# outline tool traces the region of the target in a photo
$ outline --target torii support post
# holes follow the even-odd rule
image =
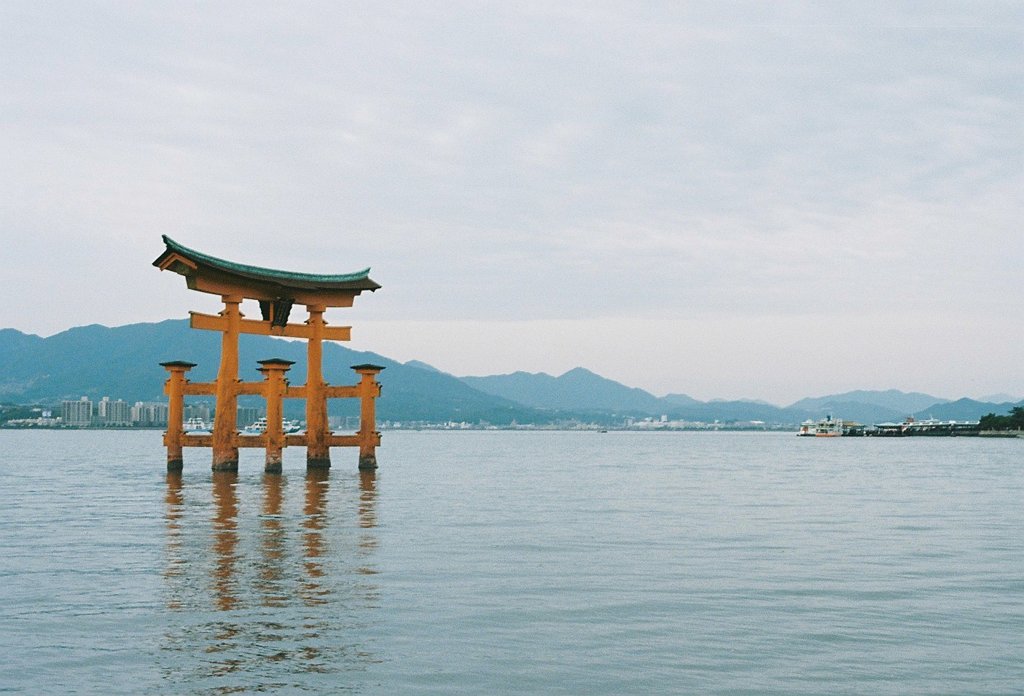
[[[322,343],[324,336],[325,322],[323,316],[326,309],[324,305],[307,304],[308,318],[306,322],[309,329],[307,352],[306,405],[306,426],[307,468],[330,468],[329,431],[325,387],[322,371]]]
[[[360,427],[357,435],[359,443],[359,459],[358,468],[364,471],[377,469],[375,450],[380,443],[380,433],[376,430],[375,417],[375,399],[381,395],[381,386],[374,378],[385,367],[369,364],[351,366],[361,376],[361,380],[357,387],[361,401],[360,420]]]
[[[222,295],[225,309],[220,313],[224,320],[220,365],[216,382],[216,407],[212,437],[212,446],[213,450],[212,467],[213,471],[238,471],[238,450],[236,441],[237,425],[237,400],[239,367],[238,346],[241,320],[242,316],[239,307],[243,297],[236,295]]]
[[[195,363],[180,361],[171,361],[160,363],[168,372],[169,376],[165,384],[164,390],[168,397],[168,422],[164,440],[167,450],[167,471],[181,471],[183,467],[182,440],[184,436],[183,427],[183,405],[184,385],[188,382],[184,374],[195,367]]]
[[[261,366],[259,370],[265,376],[264,393],[266,404],[266,417],[267,427],[265,432],[266,446],[265,473],[280,473],[282,469],[282,451],[285,445],[285,439],[282,422],[283,415],[282,402],[287,384],[285,374],[294,362],[276,358],[258,361]]]

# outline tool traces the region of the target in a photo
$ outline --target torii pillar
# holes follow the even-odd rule
[[[212,444],[213,453],[212,470],[237,470],[238,460],[238,448],[235,441],[237,430],[237,404],[239,373],[238,343],[242,316],[240,310],[241,296],[235,294],[223,295],[224,309],[220,314],[223,319],[221,359],[216,382],[216,404],[214,420]]]
[[[307,433],[307,468],[330,468],[329,433],[325,386],[322,373],[322,343],[325,327],[323,316],[326,307],[317,304],[307,305],[309,334],[307,345],[306,411]]]
[[[266,403],[266,419],[267,427],[264,435],[266,442],[265,473],[280,473],[282,469],[282,451],[285,445],[285,440],[282,424],[283,414],[282,399],[286,392],[287,382],[284,375],[294,362],[276,358],[258,361],[260,365],[260,372],[264,375],[266,382],[264,389],[264,395]]]
[[[165,384],[165,392],[168,397],[168,426],[165,436],[165,445],[167,449],[167,470],[170,472],[183,470],[183,461],[182,448],[184,435],[182,426],[183,420],[183,404],[184,386],[187,382],[185,374],[194,367],[195,363],[180,361],[170,361],[159,363],[168,371],[169,376]]]
[[[361,400],[360,417],[360,427],[357,435],[360,450],[358,468],[364,471],[377,469],[375,449],[380,443],[380,435],[375,426],[375,399],[381,395],[381,386],[374,377],[385,368],[374,364],[362,364],[351,367],[361,376],[361,382],[356,386]]]

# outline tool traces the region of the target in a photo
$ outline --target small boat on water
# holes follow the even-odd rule
[[[830,415],[825,418],[817,421],[809,420],[803,422],[797,434],[800,436],[813,437],[839,437],[844,435],[844,421],[841,419],[834,419]]]
[[[211,426],[201,418],[192,417],[183,422],[182,428],[185,434],[207,434],[211,432]]]
[[[245,427],[240,433],[244,435],[259,435],[265,433],[267,429],[267,421],[265,417],[261,417],[255,422]],[[291,434],[300,432],[303,428],[298,421],[282,419],[282,429],[285,434]]]

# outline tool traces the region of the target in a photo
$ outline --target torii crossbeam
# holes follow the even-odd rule
[[[182,446],[212,447],[214,470],[237,470],[239,447],[266,447],[266,470],[280,471],[282,448],[288,445],[306,445],[308,468],[330,467],[330,446],[359,446],[359,469],[376,469],[375,447],[380,444],[380,434],[376,431],[374,401],[381,391],[375,377],[384,367],[366,364],[352,367],[362,378],[355,386],[330,386],[323,381],[322,340],[349,341],[351,327],[328,327],[322,316],[328,307],[350,307],[361,291],[374,291],[381,286],[369,278],[369,269],[347,274],[324,275],[290,272],[235,263],[192,250],[163,235],[166,250],[152,263],[162,270],[169,270],[184,276],[189,289],[221,296],[225,308],[218,316],[190,312],[190,327],[222,332],[220,365],[215,383],[189,383],[184,374],[195,365],[180,361],[161,363],[170,374],[165,387],[169,400],[168,430],[165,435],[169,471],[182,468]],[[277,359],[260,360],[264,382],[239,382],[238,336],[242,333],[307,339],[307,380],[305,386],[289,387],[284,375],[292,363]],[[184,436],[182,425],[184,395],[213,394],[217,398],[212,436]],[[359,432],[351,436],[333,435],[328,428],[326,398],[359,397],[362,402]],[[267,430],[263,435],[247,436],[237,432],[237,397],[241,394],[263,395],[267,402]],[[283,434],[281,426],[281,398],[304,398],[306,402],[306,434]],[[245,298],[259,301],[262,320],[244,319],[239,306]],[[304,324],[287,323],[294,304],[305,306],[308,316]]]

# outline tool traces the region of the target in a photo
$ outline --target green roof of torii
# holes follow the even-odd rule
[[[369,267],[358,272],[343,274],[319,274],[301,273],[241,264],[214,257],[179,244],[164,234],[162,239],[167,248],[152,264],[162,268],[165,260],[172,254],[176,254],[189,260],[196,264],[230,275],[260,283],[307,289],[350,290],[375,290],[382,287],[369,278]]]

